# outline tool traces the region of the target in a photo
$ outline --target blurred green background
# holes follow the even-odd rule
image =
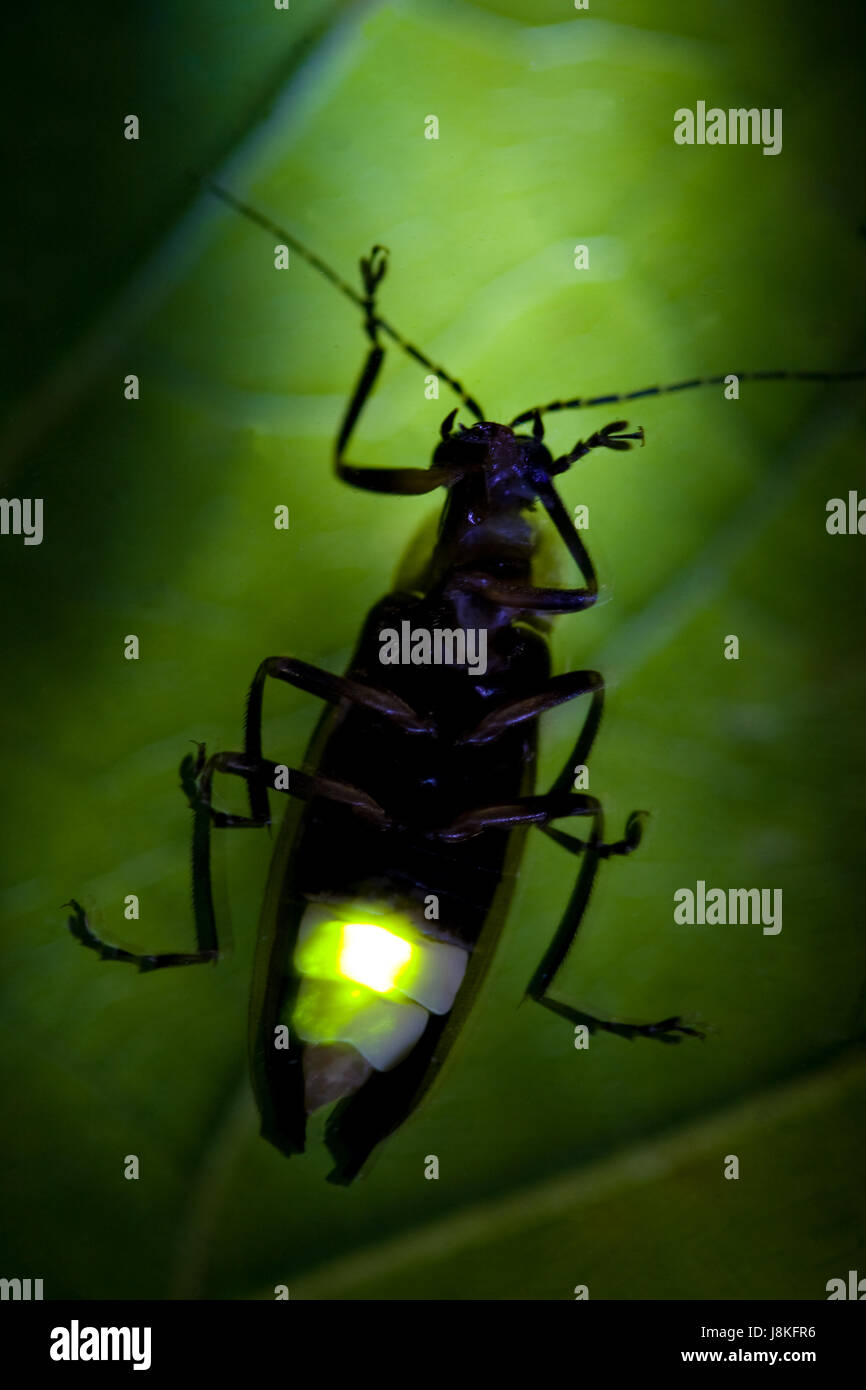
[[[2,1082],[3,1276],[44,1277],[46,1297],[270,1297],[281,1282],[298,1298],[567,1299],[584,1283],[593,1298],[823,1298],[826,1281],[864,1265],[863,820],[866,767],[862,538],[825,534],[826,500],[865,486],[863,386],[744,385],[736,403],[715,390],[641,403],[626,413],[648,433],[645,451],[593,458],[560,482],[566,503],[590,505],[589,543],[610,602],[557,623],[555,668],[598,667],[612,688],[590,775],[615,833],[635,806],[654,813],[639,855],[605,867],[557,992],[585,1009],[631,1019],[694,1011],[714,1026],[707,1042],[668,1048],[601,1037],[579,1053],[566,1023],[520,999],[571,888],[575,863],[540,835],[529,844],[507,932],[475,1012],[433,1093],[351,1189],[333,1189],[315,1125],[309,1154],[288,1163],[260,1139],[246,1080],[245,999],[269,847],[263,836],[225,836],[216,858],[222,932],[233,948],[219,968],[147,976],[99,962],[67,937],[60,905],[74,893],[102,934],[134,950],[191,949],[187,813],[175,772],[191,738],[237,748],[245,689],[261,657],[283,651],[338,671],[431,502],[354,493],[331,478],[331,441],[364,352],[357,312],[299,260],[275,273],[272,239],[197,190],[193,175],[212,171],[352,277],[358,256],[380,241],[392,252],[381,312],[464,380],[494,420],[560,395],[599,394],[718,371],[863,364],[862,19],[854,4],[593,2],[588,13],[550,0],[264,5],[44,6],[9,23],[3,283],[7,301],[2,442],[4,496],[45,498],[43,545],[0,538],[4,600]],[[427,402],[422,371],[394,352],[353,451],[366,463],[426,463],[449,397]],[[673,110],[696,103],[783,108],[784,152],[674,146]],[[675,926],[672,893],[700,879],[712,886],[783,888],[784,928]],[[315,701],[282,687],[266,698],[265,749],[296,765],[319,712]],[[547,438],[559,452],[618,414],[604,409],[551,417]],[[568,756],[580,710],[546,719],[542,784]],[[126,373],[140,374],[141,400],[123,400]],[[273,507],[290,506],[291,531],[273,530]],[[127,893],[141,895],[141,920],[123,920]],[[121,138],[128,112],[142,121],[137,144]],[[122,659],[127,633],[140,636],[140,661]],[[440,1156],[441,1180],[423,1180],[426,1154]],[[723,1180],[725,1155],[740,1156],[740,1181]],[[573,269],[575,244],[590,246],[590,270]],[[740,660],[722,659],[725,635],[739,635]],[[142,1178],[124,1181],[123,1158],[134,1152]],[[427,115],[439,116],[439,141],[423,139]]]

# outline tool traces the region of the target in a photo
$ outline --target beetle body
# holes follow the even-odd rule
[[[456,438],[454,453],[481,453],[470,475],[453,486],[443,515],[439,539],[426,569],[425,589],[393,593],[373,607],[346,675],[380,685],[384,670],[394,693],[429,722],[432,731],[411,736],[377,715],[345,705],[324,713],[304,764],[363,789],[388,811],[390,827],[368,824],[346,807],[318,798],[288,822],[275,851],[260,937],[260,979],[271,982],[252,1011],[251,1060],[266,1136],[288,1153],[302,1148],[306,1113],[352,1089],[329,1122],[327,1140],[338,1162],[337,1181],[354,1175],[369,1150],[412,1110],[442,1061],[490,962],[508,905],[523,829],[490,828],[461,837],[458,818],[478,806],[480,788],[492,804],[511,805],[533,789],[537,735],[535,720],[515,724],[483,743],[460,742],[507,700],[531,697],[549,676],[549,654],[542,634],[498,603],[459,588],[460,566],[530,581],[537,533],[525,509],[535,501],[521,476],[525,453],[537,451],[533,439],[518,440],[507,428],[484,425]],[[299,931],[309,904],[326,905],[341,919],[377,920],[377,911],[413,927],[417,935],[465,954],[464,973],[449,1009],[428,1015],[419,1039],[396,1064],[380,1071],[345,1041],[317,1044],[301,1039],[289,1021],[289,1048],[274,1050],[274,1029],[293,1016],[305,980],[293,960]],[[382,633],[405,631],[419,634],[472,630],[483,635],[487,661],[483,674],[449,663],[382,664]],[[494,457],[484,446],[487,432],[495,445]],[[449,840],[436,833],[456,825]],[[407,1005],[391,1002],[395,1015]]]

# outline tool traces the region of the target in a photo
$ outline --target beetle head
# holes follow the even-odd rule
[[[543,428],[537,418],[531,435],[518,435],[507,425],[485,420],[467,427],[461,423],[456,430],[452,430],[455,410],[443,422],[440,431],[442,438],[433,455],[433,466],[448,471],[453,484],[472,475],[484,482],[488,496],[529,504],[535,500],[537,492],[532,483],[532,476],[541,473],[549,476],[559,471],[549,451],[542,442]]]

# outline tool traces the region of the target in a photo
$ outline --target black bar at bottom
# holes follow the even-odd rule
[[[604,1376],[707,1366],[807,1366],[823,1378],[860,1361],[865,1312],[847,1301],[787,1302],[644,1302],[576,1301],[567,1307],[551,1303],[310,1303],[290,1300],[267,1302],[4,1301],[0,1306],[3,1365],[16,1367],[19,1385],[33,1372],[56,1378],[98,1378],[108,1368],[113,1376],[148,1375],[244,1376],[244,1383],[277,1374],[310,1376],[317,1368],[331,1376],[340,1364],[373,1379],[425,1369],[438,1377],[481,1363],[488,1386],[499,1364],[512,1372],[515,1351],[522,1350],[540,1374],[561,1365],[577,1378],[603,1370]]]

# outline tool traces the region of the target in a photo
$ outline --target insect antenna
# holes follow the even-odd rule
[[[352,287],[330,266],[289,232],[212,180],[204,179],[203,183],[216,197],[286,244],[322,275],[336,288],[367,314],[369,306],[367,298]],[[460,382],[408,340],[384,318],[374,313],[369,322],[393,340],[405,353],[444,381],[477,420],[482,421],[484,416],[480,406],[466,391]]]
[[[776,370],[729,373],[713,376],[695,378],[667,385],[648,387],[626,393],[609,394],[553,401],[545,405],[533,407],[518,414],[510,423],[510,427],[515,427],[543,414],[570,409],[622,403],[648,397],[678,392],[699,387],[725,384],[732,375],[739,381],[796,381],[833,382],[866,378],[866,368],[843,371],[797,370]]]

